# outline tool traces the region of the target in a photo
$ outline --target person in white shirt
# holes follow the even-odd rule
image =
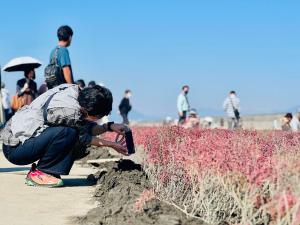
[[[239,126],[240,114],[239,116],[240,110],[240,100],[237,96],[235,91],[231,91],[229,94],[229,95],[225,100],[223,104],[223,108],[226,113],[228,117],[228,129],[233,130],[238,128]]]
[[[294,115],[290,123],[292,131],[295,132],[300,131],[299,129],[300,127],[300,112],[299,112],[295,115]]]
[[[177,102],[177,108],[179,116],[179,124],[183,124],[186,122],[187,114],[188,110],[189,112],[190,107],[187,95],[188,95],[189,91],[189,87],[190,86],[186,85],[182,87],[182,90],[178,97]]]
[[[3,112],[4,110],[5,121],[8,121],[10,119],[12,111],[11,110],[10,96],[9,92],[5,87],[5,85],[2,81],[1,86],[2,102]]]

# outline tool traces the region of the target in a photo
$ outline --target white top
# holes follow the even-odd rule
[[[4,109],[9,109],[11,108],[10,99],[10,95],[7,89],[3,88],[2,90],[1,88],[2,100],[2,104]]]

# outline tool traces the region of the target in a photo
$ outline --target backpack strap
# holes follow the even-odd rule
[[[48,97],[47,101],[46,101],[44,106],[43,107],[43,115],[44,121],[47,125],[48,121],[47,116],[47,111],[50,103],[53,97],[59,92],[66,89],[68,87],[62,87],[64,88],[59,88],[59,90],[53,94],[49,97]]]
[[[60,47],[58,46],[57,46],[51,59],[50,64],[53,64],[58,65],[58,60],[57,62],[58,58],[57,60],[58,56],[58,51]]]
[[[234,111],[235,110],[237,109],[234,107],[234,106],[232,98],[230,98],[231,105]]]

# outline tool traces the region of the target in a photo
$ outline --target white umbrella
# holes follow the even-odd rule
[[[18,71],[24,71],[37,68],[41,66],[42,64],[40,61],[34,58],[27,56],[25,57],[21,57],[15,58],[11,60],[4,66],[3,71],[9,72]]]

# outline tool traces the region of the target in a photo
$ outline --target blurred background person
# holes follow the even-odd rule
[[[96,82],[95,81],[91,81],[88,83],[88,87],[92,87],[96,86]]]
[[[185,128],[195,128],[200,127],[200,119],[196,109],[192,109],[189,111],[189,115],[187,119],[185,124],[184,125]]]
[[[25,78],[23,78],[17,81],[17,83],[16,87],[17,93],[12,99],[12,103],[11,106],[14,113],[16,111],[25,105],[29,105],[37,96],[37,85],[35,81],[34,82],[35,76],[35,69],[31,69],[24,72],[24,74]]]
[[[76,81],[76,83],[79,87],[81,91],[82,90],[86,87],[86,85],[83,79],[80,79]]]
[[[201,124],[203,128],[216,128],[218,127],[215,122],[213,118],[209,116],[207,116],[203,118],[202,123],[203,124]]]
[[[4,110],[5,121],[7,122],[10,118],[12,114],[10,99],[10,95],[8,90],[5,87],[5,85],[2,81],[1,86],[2,102],[3,112]]]
[[[47,91],[48,89],[46,82],[45,82],[41,84],[38,90],[38,96],[41,95]]]
[[[235,91],[231,91],[228,96],[223,103],[223,108],[227,115],[228,119],[228,129],[233,130],[238,128],[239,127],[240,113],[240,100],[237,96]]]
[[[299,115],[300,115],[298,111],[293,117],[290,123],[292,131],[295,132],[299,131],[300,123],[299,119]]]
[[[181,124],[181,125],[185,123],[187,116],[187,112],[189,111],[190,107],[187,95],[188,95],[190,89],[188,85],[186,85],[182,87],[182,90],[177,99],[177,108],[179,116],[179,122],[177,123]]]
[[[291,122],[293,118],[293,117],[292,113],[288,113],[283,117],[282,122],[282,130],[285,131],[293,131],[292,124],[291,126]]]
[[[119,105],[119,112],[122,117],[123,121],[123,124],[129,125],[129,121],[128,116],[129,113],[132,109],[131,102],[130,104],[130,99],[132,95],[132,92],[130,90],[126,90],[124,94],[124,96]]]
[[[24,72],[24,78],[21,79],[17,81],[17,92],[19,96],[25,95],[29,95],[32,97],[31,102],[27,103],[30,104],[37,96],[37,83],[34,81],[36,77],[35,70],[33,69]]]

